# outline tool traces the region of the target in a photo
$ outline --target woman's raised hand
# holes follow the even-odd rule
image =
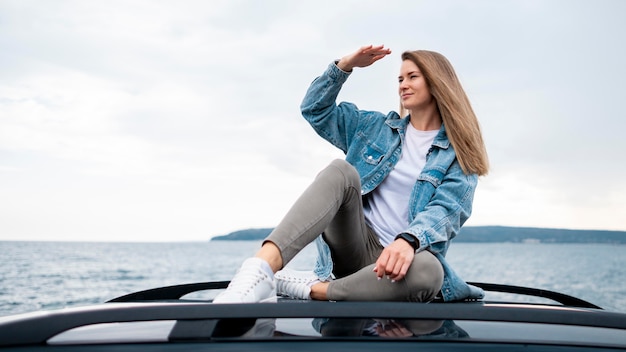
[[[368,46],[364,46],[355,52],[351,54],[345,56],[340,59],[337,65],[341,70],[348,72],[352,71],[353,68],[358,67],[366,67],[371,65],[375,62],[390,54],[391,50],[381,45],[377,46],[369,45]]]

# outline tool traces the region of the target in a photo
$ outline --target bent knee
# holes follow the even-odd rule
[[[340,172],[344,179],[348,181],[351,184],[356,182],[360,182],[360,177],[356,168],[351,164],[345,160],[341,159],[335,159],[330,163],[329,167],[336,169]]]
[[[427,251],[424,251],[417,254],[416,255],[406,277],[407,284],[411,292],[410,295],[412,300],[423,302],[433,300],[440,290],[443,283],[443,279],[444,275],[443,268],[439,260],[431,253]]]

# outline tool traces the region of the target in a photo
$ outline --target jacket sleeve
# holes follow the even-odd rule
[[[463,173],[457,161],[455,160],[442,179],[440,185],[432,184],[436,178],[422,177],[416,184],[414,191],[426,196],[433,195],[428,199],[418,196],[414,205],[410,210],[414,210],[415,214],[406,232],[415,236],[419,241],[418,251],[428,250],[445,256],[449,244],[448,241],[454,238],[459,232],[461,227],[471,214],[474,193],[477,185],[478,176],[474,174],[468,175]],[[434,188],[434,193],[426,191],[427,188]],[[423,201],[424,207],[418,204]]]
[[[320,136],[328,141],[346,153],[354,134],[354,131],[358,128],[360,111],[354,104],[343,102],[337,105],[336,100],[341,89],[350,74],[339,69],[335,63],[331,63],[322,75],[316,78],[309,87],[301,104],[301,111],[303,116]]]

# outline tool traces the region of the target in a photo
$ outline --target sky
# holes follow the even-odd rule
[[[626,150],[624,102],[626,74],[626,1],[526,0],[461,1],[273,0],[142,1],[138,0],[0,0],[0,240],[93,241],[202,241],[240,229],[275,226],[320,169],[343,154],[318,136],[301,117],[299,105],[309,85],[332,61],[369,44],[385,44],[393,53],[370,67],[354,70],[338,99],[352,102],[362,109],[387,112],[398,109],[397,80],[403,50],[429,49],[442,53],[452,62],[480,121],[491,164],[490,174],[480,178],[468,226],[490,225],[626,231]]]

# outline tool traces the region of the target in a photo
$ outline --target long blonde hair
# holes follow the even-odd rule
[[[436,101],[439,112],[446,130],[447,135],[456,153],[457,160],[465,174],[476,174],[480,176],[488,174],[489,164],[487,154],[479,124],[466,94],[452,66],[444,56],[436,52],[423,50],[403,52],[402,60],[410,60],[418,66],[428,85],[431,94]],[[400,116],[405,116],[407,111],[400,105]]]

